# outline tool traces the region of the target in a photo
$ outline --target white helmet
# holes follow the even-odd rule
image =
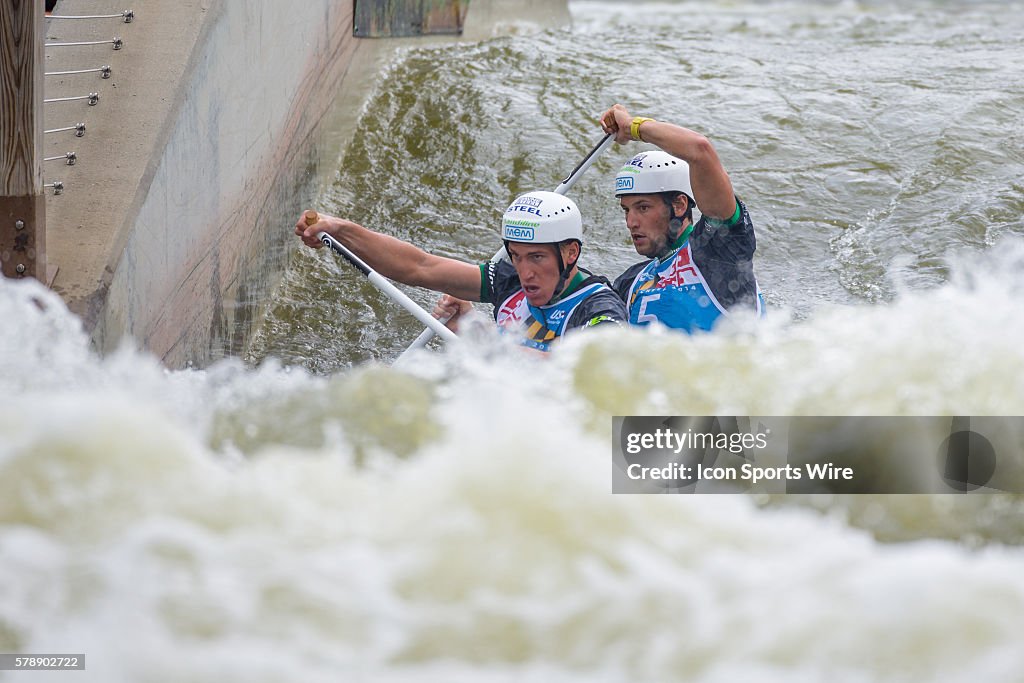
[[[582,244],[582,219],[580,211],[572,200],[562,195],[547,191],[534,191],[518,196],[505,211],[502,218],[502,240],[511,242],[540,244],[559,243],[565,240],[579,240]]]
[[[683,192],[690,199],[693,210],[692,223],[696,224],[700,218],[700,213],[695,204],[690,180],[689,167],[686,161],[673,156],[661,150],[638,153],[617,173],[615,187],[616,197],[633,194],[653,194],[665,192]]]

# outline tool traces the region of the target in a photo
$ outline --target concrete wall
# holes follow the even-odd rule
[[[127,339],[161,357],[168,366],[203,365],[226,354],[239,353],[295,242],[290,229],[301,208],[312,204],[323,179],[331,173],[378,72],[397,47],[437,38],[371,40],[352,38],[352,0],[197,0],[174,3],[149,2],[137,8],[134,23],[114,28],[123,34],[126,49],[111,58],[116,74],[100,105],[106,107],[80,142],[80,165],[67,169],[66,194],[47,201],[50,262],[60,267],[53,285],[82,320],[103,352]],[[472,0],[464,40],[478,39],[528,19],[539,26],[566,22],[565,0]],[[58,13],[88,14],[112,11],[111,0],[78,0],[58,6]],[[50,24],[58,39],[79,40],[91,37],[69,21]],[[82,89],[73,76],[47,82],[47,98]],[[47,110],[47,127],[64,124],[73,115],[55,108]],[[110,26],[87,28],[86,33],[109,37]],[[48,53],[48,59],[69,61],[69,55]],[[74,60],[95,61],[95,54],[81,53]]]
[[[348,3],[325,0],[243,2],[224,0],[212,4],[203,37],[192,56],[190,76],[166,144],[154,167],[151,182],[126,241],[97,329],[100,345],[106,349],[127,333],[174,367],[185,362],[202,363],[241,348],[259,304],[283,266],[288,229],[311,190],[307,178],[318,169],[318,124],[340,87],[355,46]]]

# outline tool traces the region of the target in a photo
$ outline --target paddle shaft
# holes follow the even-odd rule
[[[434,333],[449,341],[458,339],[456,335],[412,300],[388,280],[375,271],[354,253],[326,232],[317,232],[317,238],[326,246],[341,256],[357,269],[375,286],[381,291],[402,306]],[[317,212],[310,210],[305,212],[304,217],[307,226],[314,225],[319,219]]]

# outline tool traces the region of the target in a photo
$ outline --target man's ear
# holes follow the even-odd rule
[[[572,240],[574,241],[569,241],[561,245],[563,261],[566,263],[575,263],[579,258],[581,251],[579,242]]]
[[[685,194],[681,193],[673,199],[673,209],[674,215],[682,217],[688,209],[690,204],[689,199]]]

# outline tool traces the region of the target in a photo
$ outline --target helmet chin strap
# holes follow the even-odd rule
[[[559,298],[572,270],[576,265],[578,258],[570,264],[566,265],[563,260],[560,247],[556,243],[556,256],[558,260],[559,271],[560,275],[553,294],[551,298],[545,305],[549,305]]]
[[[683,229],[683,223],[684,217],[673,215],[669,222],[668,236],[669,238],[668,243],[671,244],[675,242],[682,233]]]
[[[667,240],[665,246],[657,256],[659,259],[664,257],[672,251],[676,242],[682,234],[684,230],[683,224],[686,218],[685,212],[681,215],[675,214],[674,205],[668,204],[670,214],[669,225],[667,232]],[[688,210],[690,201],[687,196],[687,208]]]

